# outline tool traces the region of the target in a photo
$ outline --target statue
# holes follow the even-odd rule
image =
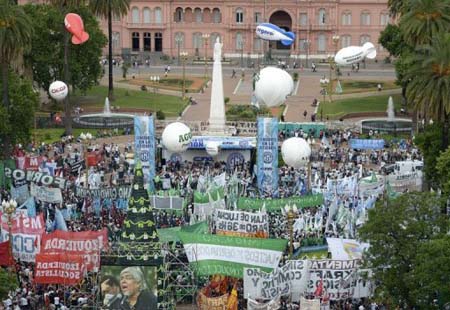
[[[220,43],[220,39],[218,36],[214,45],[214,61],[216,61],[220,62],[221,60],[221,55],[222,43]]]

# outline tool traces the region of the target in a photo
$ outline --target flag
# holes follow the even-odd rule
[[[55,230],[69,231],[68,230],[68,229],[65,221],[61,211],[57,208],[55,208]]]
[[[338,79],[336,86],[335,92],[338,94],[342,94],[343,92],[342,86],[339,80]]]
[[[14,261],[11,255],[10,246],[10,245],[9,241],[5,241],[0,243],[0,266],[10,266],[14,264]]]
[[[323,292],[323,279],[321,279],[318,286],[317,285],[316,289],[314,293],[314,296],[318,297],[322,296]]]
[[[19,210],[27,210],[27,215],[30,217],[35,217],[36,215],[36,209],[34,197],[30,197],[20,206],[16,208]]]

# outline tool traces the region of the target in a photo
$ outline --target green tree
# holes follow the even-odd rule
[[[113,77],[112,54],[112,18],[113,14],[118,17],[122,17],[126,15],[129,9],[130,5],[130,0],[90,0],[89,5],[92,11],[99,16],[105,18],[108,22],[108,57],[109,73],[108,86],[109,84],[108,92],[108,96],[110,100],[114,100],[113,91]]]
[[[436,172],[437,178],[439,182],[439,187],[444,193],[447,197],[450,197],[450,168],[449,170],[450,164],[450,148],[449,148],[444,152],[440,153],[439,157],[437,159],[436,168]]]
[[[423,284],[411,281],[411,274],[419,271],[422,264],[417,250],[432,240],[442,238],[448,230],[448,220],[445,215],[441,213],[442,201],[436,194],[414,192],[401,195],[395,199],[378,203],[375,208],[369,210],[369,216],[368,220],[359,231],[360,238],[370,244],[365,260],[367,266],[373,270],[373,277],[377,285],[377,294],[391,301],[395,305],[408,307],[408,309],[421,304],[420,299],[413,291]]]
[[[15,273],[13,273],[9,272],[2,268],[0,268],[0,299],[3,300],[7,298],[10,291],[13,291],[18,288],[17,277]]]

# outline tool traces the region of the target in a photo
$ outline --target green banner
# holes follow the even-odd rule
[[[215,188],[215,189],[208,191],[210,192],[202,193],[196,190],[194,193],[194,202],[197,203],[209,203],[209,194],[210,194],[213,201],[216,201],[222,198],[224,198],[224,192],[223,188]]]
[[[284,251],[287,245],[287,240],[275,239],[244,238],[218,235],[193,233],[180,231],[178,234],[183,244],[189,261],[193,266],[198,274],[202,276],[218,274],[226,275],[238,278],[243,278],[243,272],[244,268],[257,267],[267,271],[277,267]]]
[[[160,240],[160,242],[176,242],[181,241],[178,235],[180,231],[184,232],[188,232],[198,234],[207,234],[208,232],[208,225],[206,221],[202,222],[200,222],[193,225],[180,227],[162,228],[157,230]]]
[[[11,159],[7,159],[9,160],[0,160],[0,188],[5,188],[3,187],[10,188],[12,183],[12,179],[10,178],[6,178],[5,172],[5,168],[8,169],[10,169],[12,171],[17,168],[16,167],[15,160]]]
[[[293,205],[295,204],[297,208],[304,208],[323,204],[323,194],[318,194],[316,195],[311,195],[291,197],[287,198],[275,199],[269,199],[247,198],[243,197],[239,198],[238,203],[238,209],[245,210],[258,210],[262,209],[264,203],[266,211],[274,212],[281,211],[281,208],[284,208],[285,205]]]
[[[294,136],[295,131],[299,131],[302,130],[307,133],[314,132],[314,137],[317,138],[320,136],[320,131],[324,131],[326,127],[324,123],[297,123],[283,122],[278,124],[278,130],[281,131],[285,131],[285,133],[289,136]]]

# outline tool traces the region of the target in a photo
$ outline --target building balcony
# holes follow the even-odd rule
[[[162,30],[166,28],[166,25],[163,23],[127,23],[127,27],[130,29],[149,29],[158,30]]]
[[[335,27],[337,26],[330,24],[313,24],[309,26],[311,27],[310,29],[314,31],[330,31],[337,28]]]
[[[233,30],[249,30],[251,28],[251,24],[237,23],[234,23],[230,24],[230,29]]]

